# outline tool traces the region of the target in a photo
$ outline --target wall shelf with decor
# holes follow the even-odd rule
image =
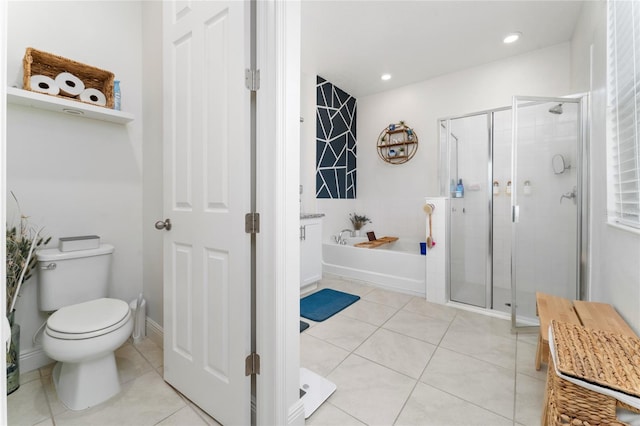
[[[380,134],[377,141],[377,148],[379,157],[384,161],[391,164],[403,164],[410,160],[416,153],[418,146],[418,137],[414,130],[408,126],[402,121],[396,124],[391,124],[384,129]]]
[[[7,102],[10,104],[26,106],[63,113],[76,116],[121,124],[125,124],[134,120],[134,116],[128,113],[77,101],[35,92],[25,90],[12,87],[7,87]]]

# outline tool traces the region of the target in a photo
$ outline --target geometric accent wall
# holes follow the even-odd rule
[[[316,146],[316,198],[345,199],[356,199],[356,99],[339,88],[317,75]]]

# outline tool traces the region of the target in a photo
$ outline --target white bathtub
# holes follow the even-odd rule
[[[413,295],[426,297],[426,256],[420,254],[420,246],[418,241],[410,241],[401,239],[393,243],[383,245],[377,248],[364,248],[354,247],[353,244],[368,240],[361,237],[359,238],[347,238],[347,245],[342,245],[332,242],[324,242],[322,251],[323,261],[323,272],[343,277],[371,282],[380,287]]]

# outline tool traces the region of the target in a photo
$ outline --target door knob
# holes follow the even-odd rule
[[[171,222],[169,218],[168,218],[164,221],[157,221],[154,226],[155,226],[156,229],[160,230],[164,229],[168,231],[171,230],[172,226]]]

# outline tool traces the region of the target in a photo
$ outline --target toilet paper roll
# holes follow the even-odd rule
[[[47,76],[43,75],[34,75],[30,77],[30,86],[32,91],[43,93],[51,95],[58,95],[59,91],[59,87],[53,79]]]
[[[83,82],[79,78],[72,74],[67,72],[63,72],[56,76],[55,81],[60,89],[60,94],[71,97],[75,97],[81,94],[85,90],[85,86]]]
[[[84,90],[79,96],[81,101],[101,106],[106,106],[106,96],[100,91],[96,89],[90,88]]]

